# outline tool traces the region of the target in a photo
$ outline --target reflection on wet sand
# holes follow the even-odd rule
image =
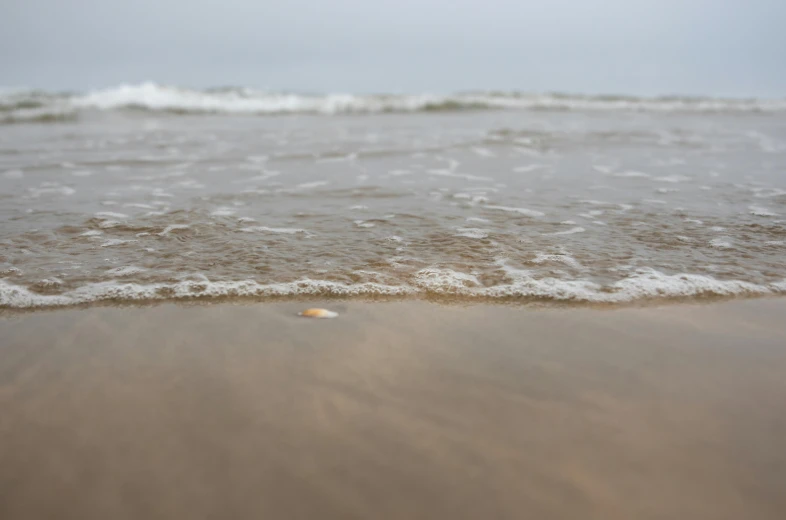
[[[112,519],[135,518],[415,518],[781,519],[786,515],[786,408],[786,333],[783,300],[758,300],[713,305],[613,310],[572,309],[540,310],[501,306],[444,306],[415,302],[330,304],[341,315],[335,320],[306,320],[296,316],[303,303],[78,309],[5,316],[0,327],[0,517],[10,520],[36,518]]]

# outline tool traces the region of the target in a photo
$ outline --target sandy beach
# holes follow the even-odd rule
[[[739,519],[780,519],[786,515],[786,332],[784,299],[761,299],[712,304],[615,309],[543,309],[498,305],[447,306],[422,302],[295,302],[68,309],[0,316],[0,512],[2,519],[338,518]],[[310,320],[295,316],[298,311],[316,303],[340,312],[336,320]]]

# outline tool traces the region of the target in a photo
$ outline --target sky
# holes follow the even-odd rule
[[[786,0],[411,0],[19,0],[0,0],[0,86],[59,90],[87,90],[148,81],[185,87],[240,86],[305,92],[392,93],[444,93],[468,90],[503,90],[605,94],[658,95],[669,94],[786,97]]]

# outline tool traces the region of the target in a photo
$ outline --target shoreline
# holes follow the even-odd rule
[[[445,306],[423,301],[374,302],[307,299],[267,302],[195,302],[51,309],[0,314],[0,497],[0,516],[11,520],[54,516],[79,519],[261,517],[286,518],[501,518],[695,519],[782,518],[786,507],[780,485],[786,478],[786,326],[783,322],[786,299],[774,297],[704,303],[625,306],[612,309],[575,306],[557,308],[471,302]],[[313,305],[340,312],[337,319],[309,320],[296,313]]]
[[[37,304],[28,306],[0,305],[0,319],[16,315],[40,312],[52,312],[62,310],[86,310],[94,308],[144,308],[168,305],[188,307],[193,306],[306,304],[319,300],[326,305],[335,304],[423,304],[442,306],[487,306],[514,307],[524,309],[563,309],[616,310],[700,305],[720,305],[737,302],[786,300],[786,295],[779,292],[744,294],[725,294],[711,293],[680,296],[668,295],[617,301],[563,299],[533,296],[525,297],[517,296],[501,297],[445,293],[429,293],[424,291],[404,294],[360,294],[356,295],[328,294],[236,295],[214,296],[208,295],[129,298],[109,298],[69,303]],[[43,294],[39,297],[59,296]]]

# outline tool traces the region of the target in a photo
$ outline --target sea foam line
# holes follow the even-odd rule
[[[704,275],[690,274],[667,275],[652,269],[640,269],[631,276],[606,285],[580,279],[535,278],[530,271],[511,267],[503,260],[497,264],[509,283],[485,287],[475,275],[453,270],[433,267],[420,270],[412,276],[409,285],[388,285],[372,282],[348,284],[322,280],[302,279],[295,282],[263,284],[253,280],[229,281],[184,281],[173,283],[141,284],[110,281],[93,283],[59,294],[38,294],[25,287],[0,280],[0,307],[21,309],[68,306],[106,301],[128,302],[158,300],[206,299],[228,297],[256,297],[336,296],[341,297],[376,296],[404,296],[425,297],[431,295],[448,295],[471,299],[538,299],[567,302],[620,304],[649,299],[669,299],[716,296],[720,297],[782,295],[786,293],[786,279],[768,284],[759,284],[738,280],[718,280]]]

